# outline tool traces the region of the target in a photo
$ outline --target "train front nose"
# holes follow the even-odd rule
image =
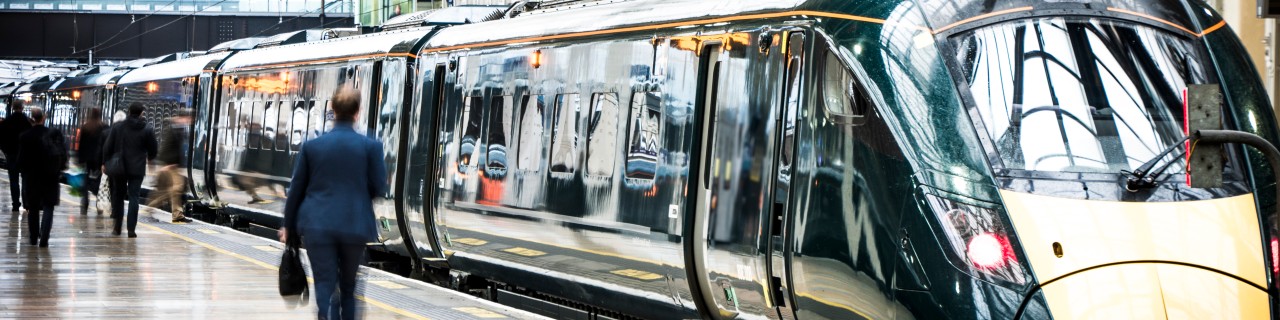
[[[1129,202],[1080,200],[1002,191],[1002,198],[1043,297],[1055,319],[1271,319],[1267,289],[1266,266],[1257,213],[1252,194],[1209,200],[1173,202]]]
[[[1133,262],[1080,270],[1050,283],[1044,284],[1041,290],[1055,319],[1270,319],[1267,292],[1241,279],[1200,267],[1173,263],[1149,262]]]

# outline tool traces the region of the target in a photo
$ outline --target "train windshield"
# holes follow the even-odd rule
[[[1213,83],[1204,50],[1188,38],[1166,30],[1115,20],[1080,17],[1054,17],[1029,19],[983,27],[954,36],[950,39],[977,112],[976,125],[988,136],[999,157],[992,162],[1001,169],[1082,173],[1112,173],[1135,169],[1184,137],[1182,91],[1190,84]],[[1166,172],[1183,172],[1182,162],[1176,161]],[[1178,157],[1178,151],[1166,157]]]

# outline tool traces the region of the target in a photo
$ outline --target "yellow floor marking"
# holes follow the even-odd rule
[[[198,231],[207,234],[219,234],[220,232],[208,229],[198,228],[195,229]]]
[[[646,263],[661,266],[669,266],[669,264],[659,261],[642,258],[597,250],[575,247],[571,247],[553,243],[524,239],[519,240],[572,251],[583,252],[596,255],[612,257],[626,260]],[[497,237],[511,239],[510,237],[494,233],[481,230],[455,226],[449,226],[448,228],[484,234]]]
[[[461,238],[459,239],[455,239],[451,241],[454,242],[474,246],[478,246],[483,245],[488,243],[488,241],[472,238]]]
[[[403,289],[409,287],[391,281],[385,280],[370,280],[366,282],[380,286],[389,289]]]
[[[545,255],[546,253],[541,251],[519,247],[511,247],[513,248],[503,249],[502,251],[519,255],[529,257],[535,257]]]
[[[253,248],[263,251],[270,252],[280,252],[283,250],[281,249],[267,245],[259,245],[257,246],[253,246]]]
[[[479,318],[506,318],[506,316],[491,311],[486,309],[475,307],[458,307],[452,309],[466,313]]]
[[[631,269],[623,269],[621,270],[610,271],[614,274],[637,279],[649,281],[654,280],[661,279],[664,277],[661,275],[649,272]]]

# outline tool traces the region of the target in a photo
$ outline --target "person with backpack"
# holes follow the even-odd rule
[[[104,163],[103,172],[108,175],[112,213],[114,221],[113,235],[120,235],[123,222],[128,217],[128,237],[135,238],[141,186],[146,173],[148,162],[157,157],[158,145],[155,132],[142,116],[144,108],[141,103],[135,102],[129,105],[127,118],[111,126],[104,141],[103,150]],[[127,195],[129,202],[127,216],[124,211],[124,200]]]
[[[32,127],[30,119],[23,113],[24,107],[22,100],[14,100],[10,107],[10,111],[4,122],[0,126],[0,149],[4,154],[6,158],[6,170],[8,170],[9,180],[12,202],[12,211],[16,212],[21,208],[22,194],[20,180],[20,170],[17,163],[18,143],[20,135]]]
[[[60,200],[59,176],[67,168],[68,156],[66,140],[59,130],[45,126],[45,114],[41,108],[32,108],[29,114],[34,126],[20,136],[17,158],[22,177],[23,187],[27,192],[23,195],[31,238],[29,244],[36,245],[38,240],[39,247],[48,247],[54,208]]]

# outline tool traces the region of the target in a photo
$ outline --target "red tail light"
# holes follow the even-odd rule
[[[1280,240],[1273,236],[1270,241],[1271,266],[1272,268],[1273,274],[1280,275]]]
[[[1026,283],[1027,273],[1014,251],[1010,238],[1010,232],[1002,212],[994,206],[985,206],[956,201],[925,193],[935,215],[937,215],[944,248],[949,247],[955,254],[952,258],[953,265],[978,278],[1006,282],[1019,285]]]

